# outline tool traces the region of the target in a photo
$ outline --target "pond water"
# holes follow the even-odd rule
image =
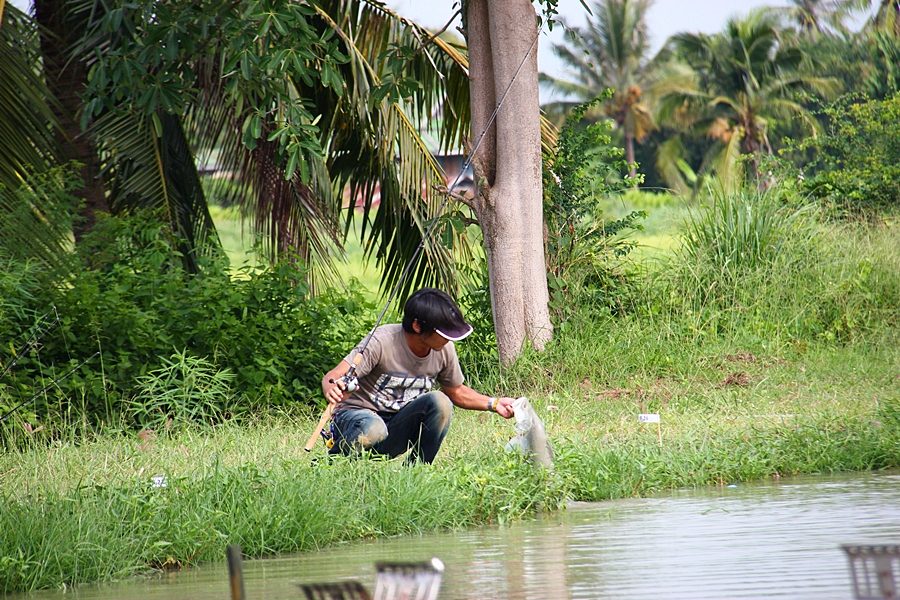
[[[300,598],[297,583],[357,579],[372,590],[375,561],[421,561],[437,556],[446,564],[441,599],[503,598],[537,600],[561,598],[609,599],[793,598],[851,598],[850,570],[840,544],[900,543],[900,472],[788,479],[766,483],[682,491],[659,497],[594,503],[574,503],[564,512],[505,527],[353,544],[323,551],[243,563],[248,600]],[[223,562],[177,573],[105,586],[85,586],[74,591],[36,593],[18,598],[41,599],[118,600],[229,599],[227,568]]]

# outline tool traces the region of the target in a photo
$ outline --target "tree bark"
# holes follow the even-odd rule
[[[632,178],[636,177],[636,169],[634,165],[635,161],[635,146],[634,148],[635,139],[633,134],[626,131],[624,136],[626,160],[628,164],[629,176]],[[632,185],[636,188],[638,184],[634,183]]]
[[[467,32],[470,66],[470,89],[473,144],[486,132],[474,160],[478,193],[474,204],[482,228],[489,269],[491,299],[501,361],[508,364],[520,354],[526,341],[541,350],[552,337],[544,256],[540,136],[540,118],[535,37],[538,33],[534,8],[528,0],[507,0],[500,2],[485,0],[469,0],[467,8]],[[488,122],[499,101],[501,105],[493,124]],[[523,67],[516,73],[527,54]]]
[[[42,28],[40,36],[45,75],[49,89],[55,98],[54,111],[61,128],[58,137],[63,160],[80,162],[80,172],[84,186],[74,193],[83,202],[79,209],[79,217],[72,226],[76,243],[95,225],[97,212],[110,210],[100,174],[99,159],[95,148],[87,136],[83,134],[78,120],[82,106],[81,97],[86,81],[86,72],[83,64],[76,60],[71,60],[68,51],[83,27],[71,19],[71,8],[67,7],[64,0],[35,0],[35,16]]]

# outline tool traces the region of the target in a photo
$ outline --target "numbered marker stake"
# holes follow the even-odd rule
[[[642,413],[637,416],[640,423],[657,423],[657,428],[658,442],[660,447],[662,447],[661,426],[661,421],[659,413]]]

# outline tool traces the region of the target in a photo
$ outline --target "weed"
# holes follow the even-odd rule
[[[186,427],[197,424],[214,424],[222,421],[226,411],[234,407],[234,396],[231,386],[236,376],[228,369],[218,370],[209,360],[192,356],[185,350],[163,359],[163,366],[139,378],[137,395],[126,403],[125,416],[145,429],[157,430]]]

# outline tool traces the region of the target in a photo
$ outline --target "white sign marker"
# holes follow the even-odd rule
[[[638,417],[639,422],[646,423],[660,423],[660,415],[657,413],[652,413],[648,414],[639,414]]]

